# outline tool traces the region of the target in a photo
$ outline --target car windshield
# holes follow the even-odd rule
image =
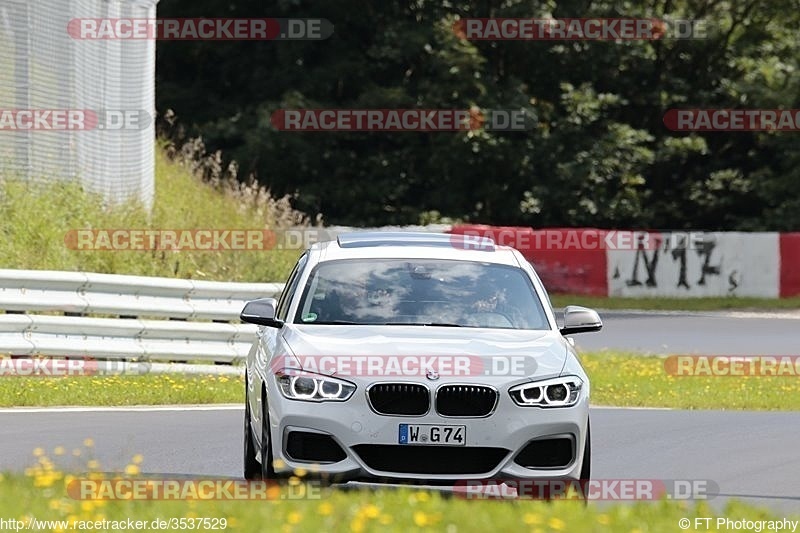
[[[548,321],[541,303],[530,280],[524,271],[515,267],[488,263],[445,260],[370,259],[333,261],[320,263],[311,274],[305,287],[294,323],[307,324],[410,325],[519,329],[549,329]]]

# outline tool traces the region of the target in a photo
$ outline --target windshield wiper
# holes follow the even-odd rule
[[[396,325],[419,326],[447,327],[463,327],[462,325],[454,323],[425,322],[387,322],[382,325]]]
[[[304,322],[300,324],[307,325],[360,325],[360,324],[352,321],[338,320],[330,320],[326,321]]]
[[[374,323],[363,323],[341,320],[330,320],[328,321],[301,322],[302,325],[378,325],[401,326],[420,326],[443,327],[466,327],[459,324],[451,323],[425,322],[396,322]]]

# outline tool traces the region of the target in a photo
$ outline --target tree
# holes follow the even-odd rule
[[[442,216],[490,223],[569,226],[729,229],[798,229],[797,134],[776,132],[678,133],[667,130],[661,118],[669,108],[794,108],[798,97],[798,47],[796,29],[800,14],[796,0],[751,0],[744,3],[718,0],[561,1],[502,2],[417,0],[413,2],[342,0],[334,4],[317,0],[276,2],[267,12],[258,1],[174,0],[160,4],[160,16],[293,17],[327,18],[335,25],[334,36],[323,42],[163,42],[158,45],[158,106],[175,110],[192,135],[202,135],[209,147],[237,160],[244,174],[252,174],[278,194],[296,193],[295,206],[310,213],[322,212],[330,223],[367,225],[417,222],[435,212]],[[535,126],[524,132],[479,131],[451,133],[279,132],[269,124],[272,112],[287,108],[383,108],[468,109],[472,107],[523,111]],[[712,21],[707,39],[638,41],[465,41],[452,30],[457,17],[548,17],[650,17]]]

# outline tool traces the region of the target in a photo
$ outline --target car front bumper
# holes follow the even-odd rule
[[[494,412],[483,418],[444,417],[432,411],[422,416],[388,416],[375,413],[370,407],[364,389],[359,389],[348,401],[316,403],[287,399],[277,389],[273,382],[268,385],[269,410],[275,471],[280,475],[302,470],[343,482],[353,480],[378,480],[388,482],[423,482],[431,483],[481,479],[576,479],[580,477],[588,419],[588,400],[585,391],[576,406],[565,408],[519,407],[512,401],[506,389],[499,391],[499,399]],[[465,444],[460,446],[404,445],[398,444],[400,424],[466,425]],[[531,441],[546,438],[570,439],[572,447],[568,464],[551,468],[529,468],[514,462],[518,455]],[[294,431],[328,436],[344,451],[345,459],[327,463],[293,458],[287,449],[288,435]]]

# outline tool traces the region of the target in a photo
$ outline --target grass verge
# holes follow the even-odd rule
[[[624,310],[698,311],[733,310],[800,310],[800,297],[796,297],[780,299],[762,298],[727,297],[679,298],[634,298],[612,297],[597,297],[574,295],[551,295],[552,305],[557,308],[562,308],[568,305],[579,305],[599,309]]]
[[[231,403],[243,403],[243,382],[239,377],[224,376],[146,375],[140,376],[47,377],[10,377],[0,378],[0,407],[64,406],[115,406]]]
[[[797,376],[767,377],[678,377],[667,374],[664,363],[665,358],[615,352],[582,353],[581,360],[591,379],[593,405],[625,407],[663,407],[681,409],[769,410],[800,410],[800,381]],[[185,404],[238,403],[243,401],[242,379],[230,376],[147,375],[143,376],[53,377],[17,377],[0,379],[0,407],[28,406],[95,405],[109,406]]]
[[[74,526],[52,523],[45,529],[59,532],[75,528],[79,521],[88,522],[140,520],[150,523],[154,520],[187,519],[184,523],[203,518],[217,520],[217,529],[232,531],[349,531],[353,532],[386,531],[439,531],[456,532],[515,531],[521,528],[536,532],[582,531],[614,532],[675,532],[685,528],[679,528],[679,521],[688,519],[693,527],[696,518],[714,518],[706,531],[717,531],[715,517],[733,517],[737,520],[783,520],[771,511],[732,501],[721,510],[712,508],[707,502],[651,501],[646,502],[584,505],[577,501],[540,502],[536,501],[490,501],[468,500],[423,490],[395,489],[343,491],[339,489],[315,491],[312,497],[292,498],[291,494],[303,496],[301,491],[283,489],[269,501],[204,500],[200,501],[106,500],[73,500],[65,489],[75,478],[60,471],[38,450],[38,463],[24,475],[0,475],[0,517],[29,523],[33,520],[65,520]],[[136,479],[142,457],[138,457],[117,477]],[[102,474],[92,472],[81,478],[104,479]]]
[[[3,268],[78,271],[232,281],[270,282],[285,279],[299,254],[299,250],[242,251],[146,251],[72,250],[65,244],[67,231],[81,229],[171,229],[275,229],[306,224],[303,215],[291,209],[287,199],[273,199],[266,190],[220,181],[214,184],[203,181],[184,164],[171,161],[160,148],[156,157],[156,190],[152,213],[135,203],[104,208],[101,196],[84,191],[78,183],[33,184],[0,175],[0,232],[5,236],[0,241],[0,255],[3,259]]]
[[[797,376],[762,377],[754,376],[731,377],[723,376],[670,376],[665,368],[665,358],[613,352],[581,354],[581,361],[591,380],[591,400],[594,405],[629,407],[663,407],[681,409],[768,410],[800,410],[800,381]]]

